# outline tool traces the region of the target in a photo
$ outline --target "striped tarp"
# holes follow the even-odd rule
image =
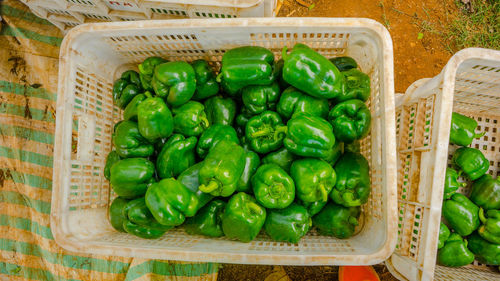
[[[66,251],[56,245],[50,229],[51,181],[52,173],[58,61],[59,47],[62,40],[62,33],[47,21],[36,17],[23,3],[13,0],[0,1],[0,14],[2,18],[0,37],[0,280],[217,280],[218,264],[206,263],[192,263],[137,259],[108,256],[87,255]]]

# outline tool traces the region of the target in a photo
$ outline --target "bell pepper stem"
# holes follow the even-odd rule
[[[486,132],[482,132],[479,134],[475,134],[474,138],[480,138],[485,135]]]
[[[325,187],[323,183],[320,183],[318,188],[322,201],[325,202],[328,200],[328,194]]]
[[[350,224],[357,226],[359,224],[357,219],[356,218],[351,216],[348,220]]]
[[[222,79],[222,72],[220,73],[216,76],[216,82],[221,83]]]
[[[200,125],[201,124],[203,128],[207,128],[211,125],[210,124],[208,120],[205,116],[201,116],[199,117],[200,121]]]
[[[279,126],[275,129],[274,134],[274,139],[279,139],[279,134],[286,134],[288,130],[288,127],[284,125],[283,126]]]
[[[248,204],[247,202],[247,206],[250,212],[254,214],[260,214],[262,211],[260,206],[253,202],[249,202]]]
[[[483,224],[486,223],[486,219],[487,220],[484,214],[484,212],[483,208],[480,208],[479,213],[479,218],[480,220]]]
[[[351,192],[344,192],[342,195],[342,199],[347,203],[352,206],[355,206],[356,201],[358,201],[358,200],[354,198],[354,194]]]
[[[273,132],[272,128],[265,128],[263,129],[252,133],[251,136],[253,138],[257,138],[266,136]]]
[[[275,198],[280,198],[284,192],[285,191],[284,188],[283,184],[272,184],[269,189],[269,193],[270,197]]]
[[[463,187],[467,186],[467,183],[463,182],[459,182],[458,179],[458,177],[460,177],[463,171],[461,170],[458,171],[457,181],[461,187]]]
[[[346,81],[351,88],[354,88],[358,86],[359,82],[359,78],[357,77],[351,76],[347,76],[347,81]]]
[[[141,62],[137,67],[139,68],[139,73],[144,73],[147,71],[144,71],[144,67]]]
[[[145,94],[144,95],[148,98],[152,98],[152,94],[148,91],[147,91],[143,93]]]
[[[214,191],[219,188],[219,184],[215,181],[211,180],[208,185],[205,185],[203,184],[199,186],[199,190],[205,193],[209,193]]]
[[[288,50],[287,46],[284,46],[282,50],[282,59],[284,60],[288,59],[288,55],[287,52]]]

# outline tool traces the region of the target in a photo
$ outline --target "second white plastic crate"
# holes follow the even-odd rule
[[[279,10],[280,5],[279,0],[20,0],[24,3],[38,16],[46,19],[65,32],[71,28],[79,24],[100,21],[127,21],[157,19],[202,18],[224,18],[247,17],[275,17]]]
[[[311,265],[332,264],[376,264],[388,258],[394,249],[396,238],[396,169],[392,42],[386,29],[375,21],[363,19],[303,18],[256,18],[250,19],[146,21],[82,25],[70,31],[61,46],[57,111],[51,226],[56,242],[70,251],[110,255],[120,255],[162,259],[240,263]],[[273,51],[278,59],[284,46],[291,48],[298,42],[306,44],[328,57],[347,55],[354,57],[371,79],[371,97],[368,104],[372,114],[371,134],[362,141],[361,151],[370,162],[372,190],[368,203],[363,206],[364,215],[361,228],[356,236],[344,240],[319,235],[313,231],[297,244],[274,242],[262,234],[249,244],[222,238],[214,239],[188,235],[181,228],[173,229],[157,240],[146,240],[115,231],[108,222],[107,208],[114,195],[102,173],[106,156],[111,149],[111,133],[114,123],[121,119],[121,113],[113,104],[111,91],[113,82],[125,70],[136,65],[149,56],[161,56],[171,60],[184,60],[207,59],[218,69],[223,52],[234,47],[249,45],[266,47]]]
[[[495,177],[500,175],[500,51],[473,48],[460,51],[453,56],[439,75],[431,79],[420,79],[410,86],[404,95],[399,95],[396,99],[396,117],[398,168],[398,240],[395,252],[386,263],[392,274],[402,280],[418,281],[422,280],[465,281],[487,281],[500,280],[500,275],[497,269],[480,265],[476,262],[472,265],[460,268],[453,268],[436,265],[437,245],[443,195],[444,178],[446,167],[451,165],[451,158],[457,146],[449,145],[451,113],[455,111],[474,118],[478,123],[478,131],[487,132],[484,136],[473,141],[471,146],[481,150],[490,162],[489,173]],[[458,191],[468,196],[469,186]]]

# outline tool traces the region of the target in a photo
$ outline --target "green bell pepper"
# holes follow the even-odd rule
[[[266,111],[251,118],[246,124],[245,135],[251,149],[258,153],[264,154],[279,149],[283,144],[283,140],[285,137],[286,129],[278,113],[271,111]]]
[[[345,80],[343,88],[342,93],[335,98],[335,102],[337,103],[353,99],[357,99],[363,101],[363,102],[367,101],[370,95],[370,77],[364,73],[356,69],[352,69],[341,72]]]
[[[224,98],[216,96],[206,100],[204,104],[205,106],[205,110],[207,114],[207,118],[210,124],[219,124],[232,126],[235,116],[237,108],[234,100],[230,98]]]
[[[297,198],[296,201],[298,204],[304,206],[307,210],[309,214],[311,217],[315,215],[320,212],[327,203],[329,201],[321,201],[309,202],[307,203]]]
[[[118,195],[127,199],[138,197],[144,194],[148,188],[148,185],[155,179],[153,178],[155,170],[154,164],[149,160],[142,158],[128,158],[116,162],[111,168],[110,182],[115,193]]]
[[[231,239],[237,239],[243,242],[250,242],[257,236],[265,222],[266,218],[266,209],[260,206],[256,201],[254,197],[243,192],[239,192],[231,197],[226,206],[222,218],[222,228],[225,236]]]
[[[341,239],[345,239],[353,236],[356,227],[359,223],[358,221],[361,211],[360,207],[347,207],[328,202],[324,208],[317,214],[312,219],[314,227],[317,227],[319,234],[333,236]]]
[[[199,209],[204,206],[199,196],[177,180],[173,178],[168,178],[152,184],[147,190],[145,197],[146,203],[154,218],[161,224],[167,226],[176,226],[182,224],[185,220],[186,217],[194,216]]]
[[[475,256],[476,260],[483,264],[490,265],[500,265],[500,244],[491,243],[485,240],[479,235],[477,233],[473,233],[468,239],[468,247]]]
[[[366,203],[370,194],[371,188],[371,182],[369,173],[370,169],[369,164],[365,157],[361,153],[345,152],[336,163],[334,168],[337,174],[337,181],[330,195],[330,197],[335,203],[343,205],[347,207],[354,206],[359,206]]]
[[[481,177],[472,183],[471,193],[469,198],[476,204],[486,210],[496,209],[500,209],[500,176],[495,179],[489,174],[486,174]]]
[[[198,154],[201,158],[205,158],[208,153],[218,142],[222,140],[226,140],[231,141],[237,144],[241,143],[240,142],[237,135],[236,131],[231,126],[218,124],[214,124],[206,129],[199,138],[198,144],[196,150]]]
[[[339,70],[326,58],[313,50],[304,44],[298,43],[293,48],[291,53],[287,55],[287,47],[283,47],[282,56],[284,60],[283,74],[283,79],[291,85],[300,90],[312,96],[319,98],[324,98],[328,99],[336,97],[342,93],[343,77]]]
[[[144,89],[149,91],[153,91],[154,90],[152,86],[152,81],[154,74],[154,70],[156,66],[166,62],[168,61],[160,57],[150,57],[146,59],[142,62],[142,63],[138,65],[141,84]]]
[[[293,179],[282,169],[278,166],[274,164],[265,164],[260,166],[252,177],[251,182],[256,200],[261,205],[267,208],[281,209],[285,208],[291,204],[295,197],[295,187]]]
[[[123,228],[123,223],[128,219],[123,215],[123,211],[129,200],[126,199],[121,197],[116,197],[111,204],[109,208],[109,219],[112,226],[115,230],[122,232],[126,232]]]
[[[173,134],[163,146],[156,160],[156,170],[159,178],[165,178],[176,177],[188,168],[195,164],[195,150],[197,141],[196,137],[192,137],[186,138],[182,135],[178,134]]]
[[[119,108],[124,109],[133,98],[142,91],[139,75],[136,71],[129,70],[122,73],[121,78],[117,79],[114,83],[112,91],[113,97],[114,102]]]
[[[216,95],[219,91],[219,84],[217,83],[215,74],[208,64],[208,62],[202,59],[200,59],[192,62],[191,64],[194,70],[196,79],[196,90],[192,98],[192,99],[197,100],[202,100],[210,97]]]
[[[458,234],[453,232],[450,236],[443,247],[438,251],[437,260],[439,264],[450,267],[457,267],[466,265],[472,263],[474,260],[474,255],[467,247],[467,240],[465,240]]]
[[[438,249],[439,249],[443,248],[445,244],[449,237],[450,237],[451,233],[449,229],[445,224],[441,222],[440,225],[438,241]]]
[[[226,140],[220,140],[209,152],[203,163],[199,173],[199,179],[201,184],[199,188],[202,192],[209,193],[215,196],[227,197],[233,194],[236,190],[238,182],[245,168],[245,152],[243,148],[236,143]]]
[[[352,69],[356,69],[358,66],[357,62],[351,57],[345,56],[341,57],[337,57],[329,59],[338,69],[340,71],[346,71]]]
[[[173,131],[173,119],[171,111],[162,99],[158,97],[152,97],[149,92],[145,92],[146,99],[138,105],[137,111],[137,115],[139,131],[144,138],[153,143],[159,139],[169,137]]]
[[[123,118],[124,120],[128,120],[137,121],[137,117],[138,107],[146,98],[147,97],[143,94],[138,94],[133,98],[125,108],[123,112]]]
[[[487,172],[489,168],[489,162],[480,150],[473,148],[465,147],[461,147],[455,151],[452,160],[455,165],[462,171],[465,173],[470,180],[475,180],[479,178]]]
[[[332,190],[336,183],[336,174],[333,168],[326,162],[320,159],[308,158],[297,160],[291,165],[290,174],[295,183],[297,196],[301,201],[308,203],[319,201],[324,202],[328,201],[328,195]]]
[[[200,183],[199,178],[199,174],[200,170],[203,165],[203,162],[200,162],[192,166],[187,169],[178,176],[177,180],[194,194],[196,198],[198,198],[199,203],[198,203],[200,207],[205,205],[213,199],[213,196],[207,193],[205,193],[199,190]]]
[[[444,191],[443,198],[445,199],[449,199],[458,189],[466,186],[468,184],[461,182],[458,181],[458,176],[459,178],[460,174],[456,172],[457,171],[451,168],[447,168],[446,170],[445,179]]]
[[[196,75],[192,66],[186,62],[180,61],[173,62],[166,62],[155,67],[154,73],[154,77],[152,80],[152,85],[155,91],[156,95],[166,99],[166,102],[170,105],[174,107],[180,106],[190,100],[196,91]]]
[[[222,215],[226,206],[226,202],[219,200],[213,200],[205,206],[199,210],[195,216],[191,218],[188,218],[184,224],[184,227],[187,233],[193,235],[203,235],[211,237],[220,237],[224,235],[222,228]]]
[[[283,118],[288,119],[293,118],[296,114],[301,113],[305,113],[323,118],[326,118],[328,114],[329,108],[328,100],[324,99],[316,98],[305,94],[293,87],[289,87],[282,93],[277,106],[277,111]]]
[[[248,113],[252,115],[256,115],[268,110],[275,110],[280,97],[280,90],[278,82],[274,82],[269,85],[254,85],[245,87],[241,90],[243,103]]]
[[[124,209],[124,216],[131,222],[137,225],[150,227],[154,229],[166,231],[172,228],[172,226],[165,226],[161,224],[155,219],[150,211],[147,206],[145,201],[145,197],[141,197],[136,199],[135,199],[128,202]]]
[[[112,166],[121,159],[117,152],[114,150],[107,155],[107,156],[104,169],[104,175],[107,180],[110,180],[110,171]]]
[[[478,230],[478,234],[484,239],[491,243],[500,244],[500,210],[488,210],[485,217],[482,207],[479,212],[479,217],[482,223]]]
[[[165,234],[167,230],[155,228],[149,226],[136,224],[128,220],[124,221],[123,226],[124,230],[128,233],[145,239],[155,239],[159,238]]]
[[[238,181],[236,191],[239,192],[250,192],[252,188],[251,187],[251,179],[260,165],[260,159],[257,153],[254,152],[243,147],[245,150],[245,166],[243,172]]]
[[[462,146],[468,146],[472,143],[473,139],[482,137],[486,132],[479,133],[481,134],[476,134],[475,131],[478,125],[476,121],[473,119],[458,113],[454,112],[452,114],[452,118],[450,130],[450,144],[456,144]]]
[[[274,54],[269,50],[265,48],[256,46],[245,46],[236,48],[226,51],[222,58],[222,67],[217,81],[222,83],[223,88],[228,94],[233,95],[237,94],[244,87],[252,85],[269,85],[276,79],[274,71]]]
[[[320,159],[325,161],[332,166],[334,166],[343,153],[344,145],[344,143],[340,142],[335,142],[334,146],[332,148],[329,152],[327,156]],[[359,151],[360,150],[356,151],[359,152]]]
[[[444,201],[442,209],[442,214],[449,224],[456,232],[462,236],[466,236],[471,234],[475,230],[479,227],[480,223],[479,214],[479,208],[463,194],[456,193],[449,199]]]
[[[348,143],[361,139],[369,134],[371,122],[371,115],[370,111],[362,100],[352,99],[337,104],[330,112],[328,118],[333,128],[333,133],[338,140]]]
[[[306,114],[298,114],[288,121],[287,126],[287,134],[283,142],[284,146],[291,152],[299,156],[325,158],[330,154],[335,142],[335,137],[333,133],[332,126],[325,120],[319,117]]]
[[[210,126],[209,120],[207,118],[204,105],[198,102],[194,101],[188,101],[188,102],[180,106],[173,109],[172,111],[174,115],[173,119],[174,127],[174,132],[182,134],[186,136],[198,136],[202,134],[204,130]]]
[[[115,147],[118,155],[123,158],[140,157],[147,157],[151,156],[154,152],[154,146],[147,141],[140,133],[137,123],[130,121],[122,121],[116,128],[116,130],[112,136],[112,140]]]
[[[310,229],[312,224],[312,220],[306,209],[303,206],[294,203],[283,209],[272,209],[268,211],[264,227],[265,232],[275,241],[280,241],[297,244],[302,237],[305,236]]]
[[[285,147],[282,148],[268,154],[262,159],[262,163],[265,164],[275,164],[277,165],[288,173],[289,173],[291,165],[296,158],[296,156],[285,148]]]

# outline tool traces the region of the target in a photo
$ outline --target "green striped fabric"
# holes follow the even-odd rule
[[[40,56],[36,59],[30,50],[33,46],[42,49],[46,46],[60,46],[63,38],[52,36],[59,33],[47,20],[38,18],[21,3],[14,0],[7,0],[0,4],[0,14],[4,20],[0,33],[0,94],[2,98],[0,105],[0,137],[0,163],[0,209],[0,280],[6,276],[29,280],[144,280],[149,278],[157,280],[213,280],[217,279],[218,263],[187,263],[78,254],[66,251],[56,245],[50,226],[50,212],[51,204],[53,155],[51,150],[54,143],[55,112],[57,96],[54,91],[58,87],[51,78],[57,77],[57,69],[46,67],[51,58]],[[50,73],[31,73],[25,77],[12,77],[11,64],[3,55],[7,54],[9,48],[16,51],[18,56],[22,56],[22,50],[31,55],[31,59],[24,59],[27,65],[26,70],[39,69],[55,69]],[[24,38],[16,41],[23,46],[16,45],[4,47],[7,41],[1,38]]]

